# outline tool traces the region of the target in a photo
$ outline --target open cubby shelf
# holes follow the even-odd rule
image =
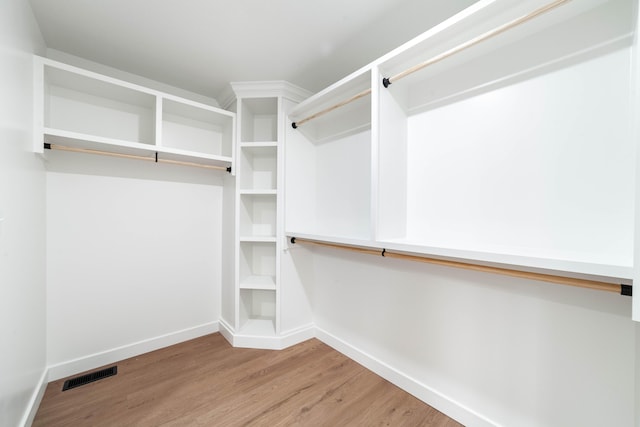
[[[43,152],[43,142],[71,148],[147,157],[151,157],[158,153],[165,159],[227,168],[233,165],[235,133],[235,114],[215,107],[170,95],[44,58],[35,57],[35,98],[36,102],[34,152]]]

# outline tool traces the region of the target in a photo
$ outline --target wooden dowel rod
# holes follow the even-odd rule
[[[228,168],[221,166],[209,165],[191,162],[180,161],[178,160],[164,159],[152,157],[149,157],[134,155],[97,150],[81,148],[71,147],[55,144],[50,144],[47,146],[51,149],[65,151],[92,154],[123,158],[148,161],[162,163],[173,164],[193,167],[197,167],[209,169],[226,171]]]
[[[385,251],[384,257],[403,259],[449,267],[503,275],[520,278],[573,286],[617,293],[621,294],[621,285],[617,284],[555,275],[523,271],[461,262],[424,257]]]
[[[312,115],[300,120],[293,123],[295,128],[309,121],[328,113],[332,111],[348,104],[358,99],[365,97],[371,93],[371,88],[367,89],[355,95],[332,106],[318,112]]]
[[[446,260],[394,252],[383,249],[375,249],[352,246],[344,244],[337,244],[322,242],[300,238],[292,238],[292,243],[305,243],[328,247],[381,256],[388,258],[402,259],[431,264],[449,267],[502,275],[520,278],[585,288],[621,294],[623,285],[598,281],[547,274],[523,271],[499,267],[488,266],[457,261]]]
[[[484,33],[472,39],[416,65],[385,80],[388,82],[384,85],[390,84],[426,67],[432,65],[475,45],[480,43],[533,19],[571,0],[557,0],[532,12],[513,20],[494,29]]]
[[[177,160],[165,159],[159,158],[158,163],[174,164],[179,165],[193,167],[197,167],[216,170],[226,171],[228,168],[221,166],[209,165],[192,162],[181,161]]]

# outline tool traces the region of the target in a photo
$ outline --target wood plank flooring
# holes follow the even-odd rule
[[[313,339],[281,351],[233,348],[217,333],[118,362],[118,375],[62,392],[63,379],[49,383],[35,419],[33,426],[288,426],[426,426],[453,427],[459,424],[338,352],[317,340]]]

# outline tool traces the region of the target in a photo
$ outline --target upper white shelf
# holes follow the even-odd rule
[[[584,257],[575,256],[570,254],[559,254],[539,253],[521,248],[459,248],[447,246],[430,245],[425,243],[402,240],[390,240],[380,241],[365,239],[346,238],[337,236],[318,235],[286,231],[287,236],[327,243],[365,248],[383,249],[424,256],[471,263],[471,264],[488,265],[542,273],[550,273],[575,277],[621,281],[630,283],[633,277],[633,268],[629,265],[618,265],[584,261]]]
[[[291,122],[296,123],[296,130],[301,131],[310,141],[321,142],[333,140],[366,131],[371,129],[371,71],[366,68],[349,76],[306,100],[295,107],[289,115]],[[353,97],[358,97],[357,99],[337,108],[331,108],[348,100]],[[318,115],[310,121],[304,120],[314,115]]]
[[[68,147],[155,158],[155,153],[159,153],[162,159],[229,168],[234,162],[235,114],[212,106],[177,97],[45,58],[35,57],[34,72],[35,106],[35,123],[34,152],[43,152],[43,142]]]

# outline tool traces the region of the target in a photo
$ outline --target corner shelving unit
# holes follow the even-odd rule
[[[277,285],[278,281],[277,202],[278,97],[238,97],[239,133],[240,142],[238,155],[241,160],[237,177],[239,183],[236,196],[239,233],[238,239],[240,248],[237,293],[238,291],[237,330],[244,335],[275,336],[277,329]]]
[[[45,58],[34,57],[34,152],[44,153],[44,143],[75,151],[108,153],[112,155],[136,156],[145,159],[163,160],[233,170],[235,139],[235,114],[212,106],[167,94]]]
[[[296,128],[287,139],[287,151],[296,158],[286,164],[287,208],[286,235],[312,241],[400,252],[474,263],[630,284],[634,275],[633,262],[636,147],[630,98],[636,83],[630,71],[636,31],[637,0],[526,1],[483,0],[298,105],[288,116]],[[370,96],[349,101],[370,80]]]
[[[291,102],[297,102],[309,95],[285,82],[243,82],[231,84],[234,99],[233,103],[238,116],[237,166],[235,192],[235,269],[233,289],[233,302],[235,306],[232,317],[221,321],[223,332],[234,346],[268,348],[279,348],[283,346],[281,339],[282,326],[280,318],[281,302],[281,256],[284,237],[283,230],[283,172],[280,165],[284,156],[282,149],[284,138],[284,106]]]

